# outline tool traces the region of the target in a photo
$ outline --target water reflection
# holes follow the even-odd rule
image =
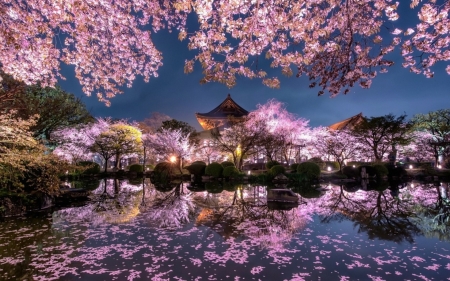
[[[14,219],[0,224],[0,279],[9,280],[112,280],[147,280],[159,278],[169,280],[219,279],[230,280],[240,279],[284,280],[294,279],[317,280],[325,276],[335,280],[388,280],[395,274],[410,280],[422,276],[431,280],[444,280],[450,269],[449,242],[450,191],[447,183],[426,184],[397,182],[367,182],[297,186],[292,188],[300,197],[298,204],[267,202],[267,186],[229,183],[153,183],[148,179],[139,179],[131,182],[117,179],[103,179],[91,193],[89,202],[85,206],[68,208],[54,212],[51,217]],[[182,267],[184,272],[173,270]]]

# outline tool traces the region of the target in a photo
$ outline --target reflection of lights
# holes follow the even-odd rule
[[[331,171],[331,167],[328,167],[327,170],[330,171]]]
[[[409,165],[409,169],[413,169],[413,165]]]
[[[171,156],[170,158],[170,162],[175,163],[176,159],[177,159],[176,156]]]

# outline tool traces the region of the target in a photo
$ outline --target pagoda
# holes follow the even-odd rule
[[[328,126],[331,130],[351,130],[356,127],[355,126],[364,121],[364,118],[361,111],[361,113],[341,121]]]
[[[197,119],[200,124],[204,130],[209,130],[215,128],[225,127],[229,125],[231,120],[234,122],[238,122],[243,120],[249,113],[249,112],[236,103],[231,97],[229,93],[227,98],[220,104],[212,110],[206,113],[195,113]]]

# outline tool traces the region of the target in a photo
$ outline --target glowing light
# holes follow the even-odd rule
[[[177,156],[171,156],[170,158],[170,162],[175,163],[177,158],[175,157]]]
[[[328,167],[327,170],[330,171],[331,171],[331,167]]]
[[[251,171],[249,169],[248,174],[249,175],[251,175]]]
[[[441,169],[441,165],[437,165],[437,168],[440,169]]]
[[[413,165],[409,165],[409,169],[413,169]]]
[[[410,186],[413,187],[414,187],[414,184],[412,182]]]
[[[354,168],[357,166],[353,165],[353,169]]]

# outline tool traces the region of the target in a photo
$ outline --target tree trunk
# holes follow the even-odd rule
[[[116,169],[120,169],[120,155],[118,152],[115,156],[115,167]]]

